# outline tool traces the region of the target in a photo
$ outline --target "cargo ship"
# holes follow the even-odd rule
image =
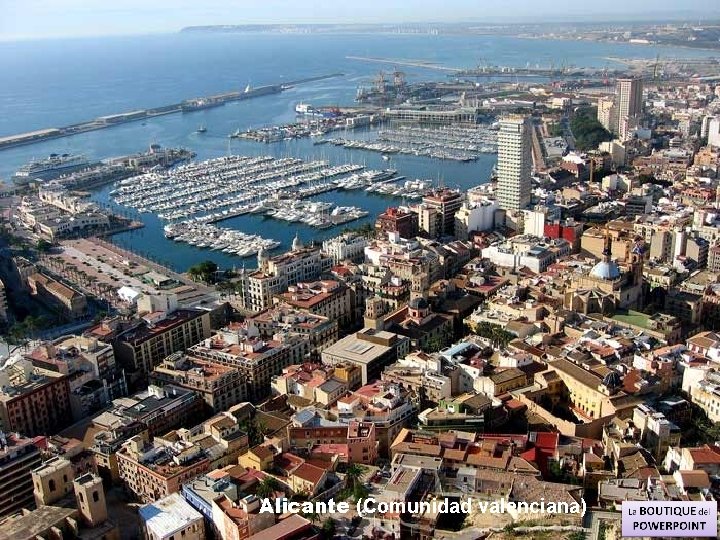
[[[181,104],[181,108],[182,112],[191,112],[210,108],[219,106],[224,104],[223,100],[216,98],[208,97],[203,98],[197,98],[183,101]]]
[[[17,184],[25,184],[35,180],[50,180],[66,174],[84,169],[92,165],[90,161],[83,155],[68,154],[51,154],[49,157],[41,160],[34,160],[20,168],[13,177],[13,181]]]

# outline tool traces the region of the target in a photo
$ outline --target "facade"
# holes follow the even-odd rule
[[[708,140],[708,145],[712,147],[720,148],[720,117],[713,117],[708,123],[708,132],[707,136]]]
[[[184,350],[210,336],[210,315],[207,311],[183,309],[169,313],[163,312],[152,313],[145,316],[141,324],[121,334],[115,342],[116,357],[127,369],[137,371],[143,374],[148,374],[167,357],[176,352]]]
[[[238,403],[245,401],[245,387],[242,383],[240,371],[234,368],[206,360],[195,358],[179,351],[171,355],[155,368],[150,375],[150,383],[159,385],[170,384],[174,386],[181,387],[199,394],[209,409],[215,412],[223,411]]]
[[[598,101],[597,119],[602,124],[604,128],[611,132],[616,132],[617,128],[617,110],[615,106],[615,100],[613,97],[599,98]]]
[[[310,282],[317,279],[332,267],[333,259],[322,255],[320,249],[311,247],[305,249],[297,236],[293,242],[292,251],[270,258],[265,251],[261,250],[258,254],[258,270],[250,273],[242,271],[238,283],[240,291],[236,299],[238,307],[249,312],[255,313],[265,310],[272,306],[274,296],[283,292],[292,284],[302,282]]]
[[[288,334],[277,333],[273,339],[261,339],[256,328],[254,333],[251,328],[247,330],[236,328],[230,328],[219,332],[211,338],[190,348],[187,354],[196,358],[233,368],[239,371],[245,394],[249,400],[256,402],[269,395],[272,377],[281,373],[284,367],[299,363],[309,351],[309,340]]]
[[[264,311],[246,320],[244,326],[231,324],[229,328],[237,327],[240,331],[244,331],[250,336],[257,336],[267,339],[272,339],[277,335],[285,335],[294,337],[305,343],[305,353],[316,354],[337,340],[339,329],[337,316],[345,307],[340,297],[331,298],[327,295],[320,295],[316,303],[314,296],[303,290],[294,302],[297,308],[283,301]],[[311,313],[315,310],[334,314],[332,317]],[[292,299],[292,293],[287,293],[288,297]]]
[[[73,492],[73,481],[75,477],[75,472],[71,461],[63,457],[56,456],[44,462],[40,466],[32,471],[33,492],[36,505],[39,507],[43,505],[51,505],[62,499]]]
[[[28,361],[23,359],[0,370],[0,420],[3,430],[18,432],[28,436],[45,435],[54,433],[72,422],[69,381],[67,375],[35,367]]]
[[[342,327],[350,325],[354,319],[354,309],[351,289],[342,283],[334,280],[323,280],[309,283],[300,283],[290,286],[287,292],[278,295],[279,300],[301,311],[325,317],[330,321],[336,321]]]
[[[616,90],[616,100],[618,128],[614,131],[619,134],[621,140],[626,140],[629,136],[632,128],[637,125],[638,119],[642,112],[642,99],[643,87],[642,80],[637,78],[630,78],[626,79],[618,79]]]
[[[150,503],[179,492],[183,483],[209,470],[210,462],[200,447],[184,441],[179,441],[174,444],[162,444],[157,441],[150,443],[143,436],[137,435],[127,441],[117,453],[119,476],[126,487],[141,501]]]
[[[455,214],[455,237],[460,240],[467,240],[472,232],[479,231],[487,231],[495,229],[495,220],[496,214],[499,209],[497,201],[493,200],[486,200],[468,204],[463,204]]]
[[[77,318],[86,314],[87,308],[87,298],[81,293],[41,273],[34,273],[27,278],[28,285],[32,294],[40,298],[44,301],[59,308],[68,316],[72,318]]]
[[[418,229],[418,214],[401,208],[391,207],[378,216],[375,225],[376,236],[380,238],[387,237],[387,233],[398,233],[401,238],[411,238],[417,235]]]
[[[16,433],[0,433],[0,487],[0,518],[18,512],[24,508],[32,508],[34,503],[32,473],[41,463],[40,449],[35,440],[23,437]]]
[[[457,191],[446,189],[433,191],[434,192],[423,197],[422,201],[425,206],[436,210],[438,227],[436,234],[438,236],[454,236],[455,232],[455,215],[462,205],[464,198],[464,194]]]
[[[498,155],[497,172],[498,176],[497,195],[500,208],[507,210],[517,210],[525,208],[530,204],[531,196],[531,170],[532,166],[531,133],[532,126],[530,120],[523,116],[509,116],[501,119],[498,135]]]
[[[331,258],[334,264],[347,260],[351,260],[357,262],[361,262],[364,256],[364,249],[367,244],[367,238],[350,233],[347,233],[340,236],[323,241],[322,253]]]

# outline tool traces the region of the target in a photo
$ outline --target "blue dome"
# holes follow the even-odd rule
[[[606,280],[613,280],[619,278],[621,274],[620,270],[615,262],[611,261],[601,261],[593,267],[590,272],[590,276]]]

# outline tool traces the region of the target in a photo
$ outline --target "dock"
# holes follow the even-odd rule
[[[248,87],[243,91],[233,91],[211,96],[191,98],[181,102],[154,108],[137,110],[102,116],[89,121],[69,125],[64,127],[43,129],[9,136],[0,137],[0,150],[16,147],[108,128],[132,122],[149,120],[163,115],[182,113],[189,113],[207,108],[221,106],[229,102],[243,100],[279,93],[298,85],[343,76],[343,72],[327,74],[253,88]]]

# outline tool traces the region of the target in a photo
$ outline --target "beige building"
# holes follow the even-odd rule
[[[321,256],[320,249],[312,247],[304,248],[297,235],[293,242],[292,251],[271,258],[263,249],[258,254],[258,270],[251,273],[242,272],[238,283],[240,292],[235,296],[234,301],[238,308],[255,314],[272,306],[274,296],[283,292],[292,284],[317,280],[323,272],[329,270],[333,263],[333,258]]]
[[[35,502],[38,507],[42,505],[51,505],[62,499],[73,492],[73,481],[75,477],[75,473],[71,462],[63,457],[57,456],[46,461],[39,467],[32,471],[33,491]]]
[[[137,435],[126,442],[117,453],[119,476],[128,489],[142,502],[153,502],[179,491],[183,483],[209,470],[210,462],[200,447],[189,443],[185,444],[167,445],[156,443],[149,443],[143,436]]]
[[[34,273],[28,277],[27,282],[32,294],[42,299],[42,300],[58,307],[67,315],[73,318],[81,317],[86,314],[87,308],[87,299],[83,294],[41,273]]]
[[[303,463],[298,467],[289,475],[288,480],[289,485],[292,491],[297,494],[305,494],[309,496],[313,496],[322,491],[328,476],[328,471],[324,469],[309,463]]]
[[[346,326],[352,324],[354,317],[354,309],[351,289],[345,285],[335,280],[325,280],[314,282],[297,284],[289,286],[287,292],[278,295],[279,300],[301,311],[325,317],[332,321],[338,321],[339,326]]]
[[[323,364],[334,365],[340,363],[345,364],[349,363],[357,365],[362,370],[362,384],[366,384],[371,381],[379,379],[384,367],[393,363],[399,358],[403,357],[409,352],[410,342],[408,338],[389,332],[366,328],[361,331],[346,337],[323,351],[322,356]]]
[[[608,387],[605,380],[597,374],[581,367],[566,359],[558,359],[549,364],[549,368],[555,372],[565,385],[568,400],[574,410],[587,420],[593,420],[613,415],[626,416],[631,413],[636,404],[635,400],[628,400],[628,395],[612,387]]]
[[[170,384],[191,390],[200,395],[210,409],[215,412],[223,411],[245,400],[246,394],[240,371],[232,367],[216,363],[210,360],[199,359],[182,352],[177,352],[168,357],[150,373],[150,382],[159,385]]]

